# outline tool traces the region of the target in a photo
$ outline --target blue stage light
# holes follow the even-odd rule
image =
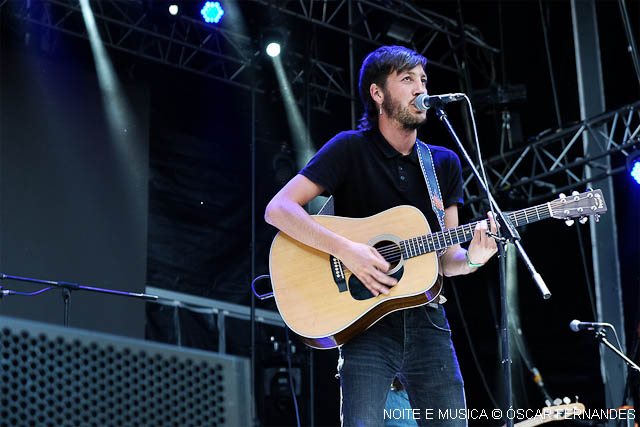
[[[221,6],[219,2],[207,1],[201,10],[201,13],[205,22],[210,23],[219,23],[219,22],[224,14],[224,11]]]
[[[632,163],[632,165],[630,173],[631,175],[638,184],[640,184],[640,159],[637,159],[636,161]]]
[[[640,150],[635,150],[629,154],[627,158],[626,165],[629,172],[632,178],[640,185]]]

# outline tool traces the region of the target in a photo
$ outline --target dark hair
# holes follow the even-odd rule
[[[426,58],[414,51],[405,47],[392,45],[394,46],[383,46],[370,53],[365,59],[360,70],[359,87],[360,96],[363,103],[364,113],[360,120],[358,129],[371,129],[377,124],[378,118],[378,109],[370,94],[370,86],[374,83],[384,89],[387,77],[395,71],[399,72],[416,67],[418,65],[425,66],[427,62]]]

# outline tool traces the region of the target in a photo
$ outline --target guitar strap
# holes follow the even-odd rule
[[[333,216],[334,214],[334,205],[333,196],[330,196],[325,202],[318,212],[317,211],[317,215],[328,215]]]
[[[444,208],[438,181],[431,152],[427,144],[419,140],[416,140],[416,148],[421,168],[428,190],[432,208],[438,220],[441,230],[445,230],[444,221]],[[330,196],[318,212],[317,215],[334,215],[334,209],[333,196]],[[440,254],[444,253],[445,249]]]
[[[438,220],[441,230],[445,230],[444,219],[444,207],[433,160],[432,154],[427,144],[417,139],[416,140],[416,148],[420,164],[430,197],[432,208]],[[446,250],[446,248],[437,252],[441,256]]]

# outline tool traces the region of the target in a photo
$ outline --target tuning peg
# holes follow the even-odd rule
[[[565,404],[569,404],[571,403],[571,399],[565,396],[563,399],[563,401]]]
[[[565,199],[566,197],[567,196],[563,193],[560,193],[558,197],[561,199]]]
[[[567,226],[572,226],[574,224],[574,220],[572,219],[568,219],[564,221]]]
[[[586,190],[588,192],[592,192],[593,190],[593,188],[589,187],[587,187]]]
[[[599,214],[595,214],[594,216],[594,220],[595,222],[599,222],[600,216]]]
[[[572,194],[574,196],[576,196],[580,194],[578,191],[573,191]]]
[[[584,224],[588,221],[588,217],[584,216],[582,217],[580,217],[579,222],[580,224]]]

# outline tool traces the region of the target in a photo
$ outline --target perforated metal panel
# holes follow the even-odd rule
[[[249,363],[247,359],[147,342],[0,316],[0,425],[116,425],[121,426],[154,425],[242,426],[250,424]]]

